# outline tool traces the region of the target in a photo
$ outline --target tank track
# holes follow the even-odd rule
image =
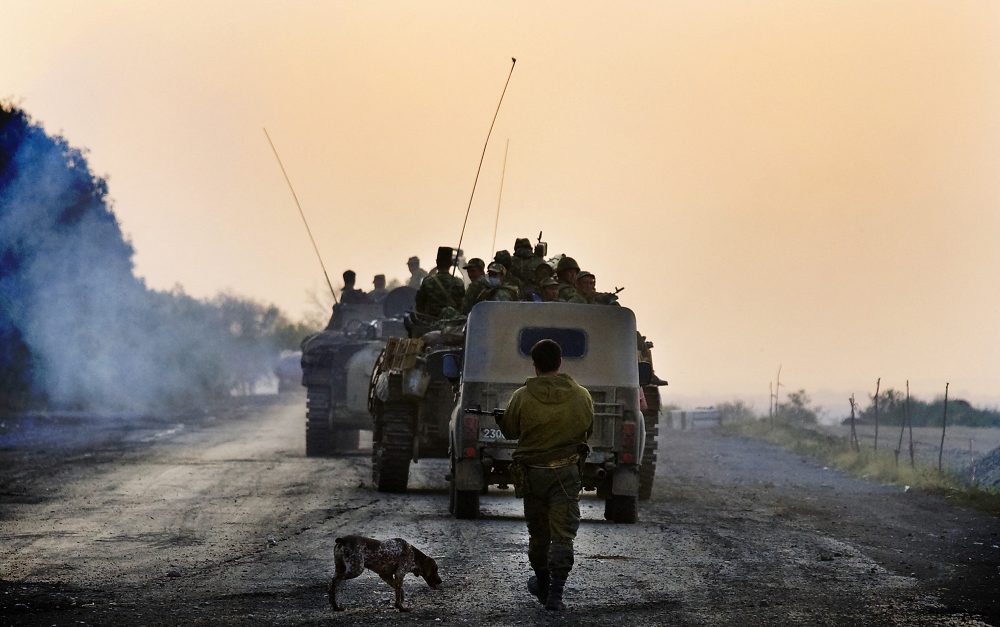
[[[328,385],[311,385],[307,387],[306,414],[306,457],[330,456],[334,453],[333,435],[330,423],[330,410],[332,398],[331,391]]]
[[[414,407],[406,402],[393,401],[386,403],[380,403],[377,412],[375,429],[373,433],[372,458],[372,479],[377,490],[383,492],[406,492],[410,463],[413,453],[414,431]]]
[[[656,473],[658,441],[660,400],[658,388],[650,386],[645,389],[647,404],[647,409],[643,414],[646,434],[642,462],[639,472],[640,483],[638,496],[640,500],[650,500]]]

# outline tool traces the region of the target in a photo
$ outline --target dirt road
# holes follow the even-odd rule
[[[518,501],[500,490],[482,498],[483,519],[457,522],[448,516],[444,461],[423,461],[413,467],[410,495],[382,495],[369,489],[370,461],[363,455],[328,460],[303,457],[303,406],[271,399],[202,416],[143,421],[73,417],[8,421],[0,426],[0,616],[2,624],[365,624],[380,623],[479,624],[581,623],[586,624],[1000,624],[1000,521],[940,499],[849,478],[769,445],[724,437],[707,431],[666,432],[653,500],[642,505],[638,525],[611,525],[602,520],[603,502],[586,495],[574,569],[566,592],[569,611],[560,616],[545,611],[524,592],[526,535]],[[401,615],[391,607],[391,589],[370,573],[346,584],[343,599],[349,610],[334,615],[324,594],[332,568],[332,538],[350,533],[406,538],[437,559],[446,583],[436,591],[409,577],[405,589],[415,612]]]

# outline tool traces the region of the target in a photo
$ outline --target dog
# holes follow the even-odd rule
[[[407,573],[412,573],[423,578],[432,589],[437,589],[442,582],[436,562],[401,538],[382,541],[355,535],[336,538],[334,551],[335,563],[335,574],[329,586],[329,601],[334,611],[341,611],[345,608],[338,604],[336,598],[337,591],[344,581],[361,575],[366,568],[376,573],[395,590],[395,608],[402,612],[409,612],[412,608],[404,604],[403,579]]]

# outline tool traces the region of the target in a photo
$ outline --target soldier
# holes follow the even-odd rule
[[[344,304],[368,304],[372,302],[366,294],[361,290],[355,288],[356,274],[353,270],[348,270],[343,273],[344,287],[341,293],[340,302]]]
[[[533,278],[534,265],[532,262],[533,248],[529,239],[525,238],[517,238],[514,245],[514,252],[509,273],[518,278],[524,284],[530,283]]]
[[[595,304],[619,306],[617,294],[613,293],[596,292],[596,277],[591,273],[583,270],[577,277],[576,287],[579,295],[589,304]]]
[[[531,279],[524,284],[522,291],[522,299],[537,302],[541,301],[541,285],[544,280],[552,277],[552,267],[542,259],[535,257],[531,257],[527,261]]]
[[[559,282],[553,277],[548,277],[541,282],[541,302],[559,302]]]
[[[529,534],[528,557],[535,575],[528,580],[528,590],[549,610],[565,610],[562,599],[565,583],[574,561],[573,544],[580,522],[579,496],[581,489],[579,458],[593,429],[594,407],[590,393],[566,374],[560,373],[561,349],[558,343],[545,338],[530,349],[536,376],[512,394],[504,415],[497,420],[505,438],[519,440],[512,458],[521,471],[525,518]]]
[[[420,267],[420,261],[418,257],[412,255],[407,262],[407,266],[411,275],[406,285],[414,289],[419,289],[419,288],[424,277],[425,277],[429,274]]]
[[[439,247],[436,259],[437,272],[433,275],[424,277],[415,298],[415,309],[417,313],[432,317],[437,319],[445,307],[450,307],[456,310],[461,308],[465,292],[465,288],[462,280],[449,274],[452,265],[453,251],[451,247]]]
[[[507,285],[511,285],[517,288],[520,293],[523,286],[521,281],[512,273],[513,263],[513,259],[509,251],[505,250],[495,252],[494,262],[501,264],[505,269],[505,277],[504,281]]]
[[[500,263],[494,262],[489,265],[487,269],[488,277],[487,275],[488,288],[482,291],[479,296],[477,302],[488,301],[515,301],[519,299],[519,295],[518,288],[506,281],[507,271],[505,267]]]
[[[485,262],[479,258],[472,258],[463,268],[465,269],[470,281],[465,293],[462,306],[462,313],[467,314],[471,311],[472,307],[478,302],[480,294],[485,290],[491,288],[485,274]]]
[[[578,275],[575,283],[578,295],[582,298],[589,304],[594,304],[596,295],[596,277],[591,273],[587,271],[581,271]]]
[[[579,265],[572,257],[564,256],[559,261],[556,268],[556,273],[559,280],[559,298],[565,302],[580,303],[585,303],[586,301],[578,295],[575,285],[576,279],[580,270]]]
[[[386,280],[384,274],[378,274],[374,276],[373,285],[373,290],[368,295],[371,300],[376,303],[381,303],[385,298],[388,293],[388,289],[386,287]]]

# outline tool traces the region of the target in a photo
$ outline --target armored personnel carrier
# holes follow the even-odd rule
[[[637,521],[637,499],[650,492],[655,471],[655,430],[647,436],[647,423],[655,424],[659,404],[657,387],[649,385],[651,365],[638,360],[634,314],[627,308],[560,303],[481,302],[470,313],[462,344],[428,344],[422,339],[391,339],[373,371],[370,404],[373,421],[373,480],[378,490],[399,492],[406,489],[410,461],[425,457],[450,458],[450,509],[457,518],[477,518],[480,496],[492,484],[506,489],[511,483],[510,468],[516,441],[506,440],[489,414],[504,409],[513,391],[534,373],[529,350],[539,339],[553,339],[563,347],[563,370],[589,390],[595,402],[594,429],[582,475],[585,490],[595,491],[605,499],[605,518],[626,524]]]
[[[373,366],[384,348],[387,338],[406,334],[401,315],[413,307],[415,289],[401,286],[390,292],[382,303],[341,303],[335,306],[330,322],[325,330],[308,336],[302,341],[302,385],[306,387],[306,456],[327,456],[359,449],[360,430],[372,428],[368,409],[368,392]]]

